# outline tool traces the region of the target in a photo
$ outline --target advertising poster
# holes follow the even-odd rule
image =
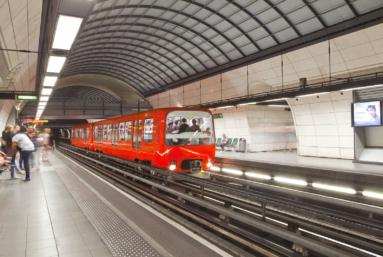
[[[376,126],[381,125],[381,105],[380,101],[372,101],[374,102],[354,103],[354,126]]]

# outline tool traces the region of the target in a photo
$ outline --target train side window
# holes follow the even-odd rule
[[[86,139],[89,139],[89,127],[87,127],[86,130]]]
[[[119,141],[124,141],[125,129],[124,122],[121,122],[119,125]]]
[[[111,133],[112,129],[111,128],[111,124],[106,125],[108,126],[107,129],[107,140],[111,140]]]
[[[98,133],[97,135],[98,131],[98,126],[94,126],[94,137],[93,135],[94,139],[98,139]]]
[[[79,139],[78,138],[78,129],[75,129],[75,138]]]
[[[127,121],[125,124],[125,141],[131,141],[131,130],[132,126],[131,128],[132,123],[131,121]]]
[[[144,131],[144,135],[143,142],[150,143],[152,143],[153,135],[153,118],[146,118],[144,124],[145,124]]]
[[[103,140],[106,140],[107,138],[107,125],[104,125],[103,130]]]

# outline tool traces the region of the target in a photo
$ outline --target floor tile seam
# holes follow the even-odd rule
[[[44,183],[43,179],[42,179],[41,180],[44,193],[45,203],[46,201],[47,210],[49,215],[49,219],[52,231],[53,236],[55,241],[55,246],[57,254],[59,254],[58,250],[58,246],[57,243],[54,229],[51,216],[51,213],[48,206],[48,202],[47,200],[46,193],[44,185]],[[42,178],[44,173],[44,176],[46,171],[45,172],[40,169],[40,177]]]
[[[85,185],[86,187],[86,191],[87,191],[92,194],[92,198],[94,199],[101,204],[110,215],[107,216],[107,219],[117,220],[121,220],[121,218],[116,214],[98,197],[95,194],[90,188],[92,186],[88,185]],[[133,229],[129,226],[122,220],[122,225],[124,226],[120,226],[118,227],[122,230],[120,231],[128,231],[128,234],[134,234],[138,237],[141,242],[141,245],[145,245],[151,248],[153,252],[157,254],[157,251]],[[59,159],[57,158],[66,169],[65,170],[66,173],[71,175],[71,178],[81,185],[82,185],[83,187],[85,182],[81,182],[82,179],[77,176],[72,170]],[[101,226],[98,224],[96,219],[90,218],[88,216],[89,222],[90,220],[92,224],[96,229],[96,227],[101,229],[106,226],[110,231],[110,223],[105,223],[105,225]],[[101,233],[99,233],[100,237],[104,240],[106,240],[106,241],[105,243],[112,253],[114,252],[110,245],[107,242],[109,242],[108,238],[104,238],[106,237]],[[106,219],[104,219],[100,221],[102,225],[104,223]],[[60,177],[60,172],[64,172],[63,171],[59,171],[58,173]],[[83,212],[87,214],[85,210],[83,208]],[[83,194],[83,192],[81,192],[81,197]],[[85,203],[86,206],[89,203]],[[75,196],[73,197],[77,200]],[[79,200],[83,201],[83,199]],[[125,245],[125,243],[121,244]]]

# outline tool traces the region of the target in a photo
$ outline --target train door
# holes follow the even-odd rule
[[[107,138],[108,128],[107,130],[108,125],[104,124],[106,125],[103,125],[102,143],[102,152],[107,152]]]
[[[132,150],[132,157],[136,158],[137,156],[137,150],[136,152],[137,146],[137,120],[134,120],[133,123],[133,129],[132,127],[133,133]]]
[[[119,144],[118,143],[118,135],[119,127],[118,123],[115,123],[113,124],[114,128],[114,140],[113,138],[114,143],[114,147],[112,147],[112,151],[114,155],[117,155],[118,153],[118,148],[117,148]]]
[[[114,138],[115,130],[115,125],[113,122],[112,126],[112,130],[111,134],[112,132],[111,139],[111,146],[110,151],[113,155],[114,153],[114,148],[115,142]]]
[[[143,127],[141,130],[143,134],[142,138],[142,142],[141,153],[140,159],[146,160],[155,161],[155,145],[153,135],[154,130],[153,127],[154,122],[154,118],[150,117],[151,118],[145,118],[143,125]]]
[[[133,141],[132,137],[133,131],[132,121],[126,121],[125,124],[125,143],[126,147],[124,149],[123,154],[131,158],[128,159],[133,159],[134,161],[133,155],[135,158],[135,150],[133,150],[132,145],[132,141]]]
[[[124,151],[125,145],[124,137],[125,135],[125,123],[123,122],[119,122],[121,123],[117,123],[118,134],[117,141],[116,152],[116,156],[121,157],[125,155]]]
[[[98,126],[94,126],[93,129],[93,140],[94,150],[98,150],[99,145],[98,140]]]

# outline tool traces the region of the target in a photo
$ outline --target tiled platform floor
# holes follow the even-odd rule
[[[218,149],[216,152],[216,157],[234,159],[241,160],[262,162],[295,166],[311,167],[335,170],[358,173],[381,174],[383,175],[383,165],[366,164],[358,163],[353,163],[352,160],[338,159],[326,158],[312,157],[298,156],[296,151],[277,151],[269,152],[251,153],[247,153],[228,151],[222,152]]]
[[[100,256],[104,257],[113,256],[89,221],[55,171],[47,161],[39,172],[32,170],[31,177],[31,181],[26,183],[19,180],[9,180],[10,176],[9,172],[4,172],[0,177],[0,256],[15,257],[39,257],[52,256],[75,257]]]

